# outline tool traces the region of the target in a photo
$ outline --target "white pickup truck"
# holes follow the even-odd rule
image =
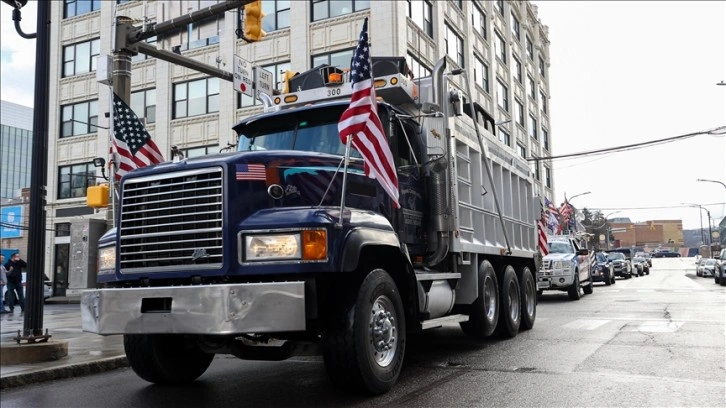
[[[589,250],[581,249],[573,237],[557,235],[559,236],[548,236],[549,254],[543,257],[542,265],[537,274],[537,289],[539,295],[545,290],[552,290],[567,291],[571,300],[579,300],[581,296],[580,290],[581,286],[585,294],[591,294],[593,290],[593,284],[591,274]]]

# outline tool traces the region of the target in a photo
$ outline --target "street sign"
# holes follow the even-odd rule
[[[253,96],[252,68],[252,64],[238,56],[233,56],[234,62],[233,78],[234,88],[236,91],[249,96]]]
[[[22,230],[21,228],[23,216],[23,207],[19,205],[15,206],[5,206],[0,209],[0,238],[18,238],[22,236]]]
[[[256,76],[255,74],[256,82],[255,81],[256,89],[256,95],[259,100],[259,93],[264,93],[270,96],[272,95],[273,85],[273,73],[262,68],[258,66],[255,69]]]

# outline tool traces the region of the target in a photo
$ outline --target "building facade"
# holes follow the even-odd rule
[[[654,220],[636,223],[629,222],[619,222],[618,220],[610,221],[610,228],[620,230],[612,233],[615,240],[619,243],[621,247],[641,247],[654,249],[660,247],[670,247],[679,248],[683,247],[685,243],[682,224],[682,220]]]
[[[249,44],[235,34],[243,25],[241,13],[233,11],[196,23],[162,39],[149,39],[160,49],[170,50],[230,72],[236,55],[273,73],[278,90],[285,69],[302,72],[325,63],[348,68],[364,17],[371,19],[369,34],[373,56],[405,56],[415,77],[428,75],[439,58],[447,57],[450,68],[465,68],[472,81],[473,98],[496,119],[499,143],[525,159],[549,156],[552,148],[549,108],[549,51],[548,28],[539,21],[536,6],[529,1],[431,0],[385,1],[354,0],[344,1],[316,0],[299,1],[263,0],[265,39]],[[106,209],[94,210],[85,206],[86,188],[98,182],[102,172],[92,164],[95,157],[108,158],[110,141],[108,112],[112,95],[109,87],[98,82],[95,70],[112,51],[112,26],[117,16],[129,16],[138,26],[159,23],[218,2],[201,0],[129,1],[68,0],[51,3],[52,32],[50,106],[49,154],[47,224],[56,227],[47,240],[54,254],[47,257],[48,270],[72,270],[66,253],[71,240],[66,227],[83,219],[106,219]],[[139,55],[133,59],[131,108],[146,121],[148,131],[168,160],[172,146],[178,147],[187,157],[219,152],[221,148],[237,142],[231,127],[241,119],[262,110],[260,102],[236,93],[232,84],[174,64]],[[553,196],[554,180],[551,162],[534,159],[531,163],[536,195]]]
[[[22,189],[30,186],[30,177],[32,144],[33,112],[32,108],[5,101],[0,101],[0,199],[11,199],[20,197]]]

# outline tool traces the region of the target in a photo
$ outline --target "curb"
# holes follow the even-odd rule
[[[7,376],[0,379],[0,389],[5,389],[54,380],[90,375],[108,371],[120,368],[128,367],[128,362],[126,356],[117,356],[90,362],[74,364],[48,369],[41,370],[34,372]]]

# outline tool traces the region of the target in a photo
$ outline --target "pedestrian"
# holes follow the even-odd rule
[[[7,272],[4,264],[5,256],[0,254],[0,294],[3,294],[3,289],[7,283]],[[3,299],[0,299],[0,314],[10,313],[5,307]]]
[[[7,290],[8,294],[7,299],[10,310],[10,312],[14,312],[14,307],[16,299],[21,308],[21,312],[24,312],[24,295],[22,283],[22,270],[28,266],[25,261],[21,259],[19,253],[13,253],[9,261],[5,265],[7,272]]]

